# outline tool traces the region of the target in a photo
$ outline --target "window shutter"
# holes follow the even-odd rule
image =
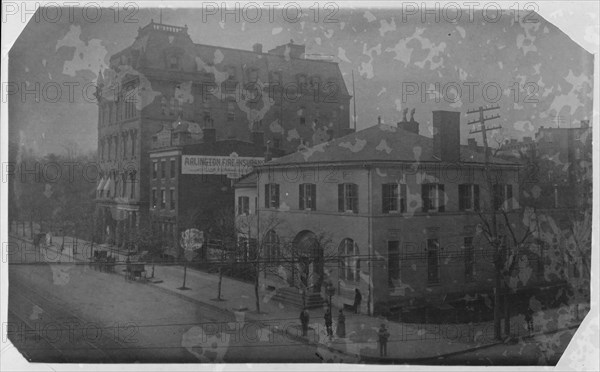
[[[275,197],[275,201],[274,206],[275,208],[279,208],[280,203],[279,194],[279,186],[278,184],[274,184]]]
[[[388,199],[389,195],[389,191],[390,185],[388,184],[382,184],[382,213],[389,213],[389,201]]]
[[[265,184],[264,189],[265,190],[264,194],[265,208],[269,208],[270,205],[269,184]]]
[[[400,187],[400,203],[399,207],[401,213],[405,213],[407,210],[407,185],[405,184],[401,184]]]
[[[300,210],[304,210],[305,208],[304,191],[305,193],[305,184],[300,184],[299,187],[299,208]]]
[[[439,184],[437,185],[438,197],[438,211],[440,212],[444,212],[445,210],[445,199],[444,184]]]
[[[473,189],[474,205],[474,209],[475,211],[479,211],[480,207],[479,202],[480,196],[480,192],[479,185],[473,185]]]
[[[359,212],[358,207],[358,185],[354,184],[351,184],[352,196],[352,209],[354,213],[358,213]]]
[[[316,186],[315,184],[311,184],[310,188],[312,205],[311,206],[312,210],[316,210],[317,209],[316,198]]]
[[[429,185],[427,184],[422,184],[421,187],[422,210],[422,212],[428,212],[429,198]]]
[[[340,212],[344,212],[344,184],[338,184],[338,211]]]
[[[510,185],[506,185],[506,196],[507,206],[510,211],[512,208],[512,199],[513,195],[512,190],[512,185],[508,184]]]

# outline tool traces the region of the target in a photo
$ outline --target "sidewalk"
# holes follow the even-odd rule
[[[331,339],[327,337],[323,319],[324,309],[309,310],[310,318],[310,329],[308,337],[302,337],[299,319],[300,309],[271,299],[275,293],[259,288],[260,307],[261,313],[256,312],[254,285],[223,276],[222,285],[221,301],[216,300],[218,287],[218,274],[211,274],[193,269],[187,268],[186,284],[187,290],[182,290],[184,267],[176,265],[155,265],[155,278],[145,283],[172,293],[229,313],[244,312],[246,321],[258,323],[274,332],[283,333],[292,338],[315,345],[320,355],[330,355],[334,351],[359,360],[407,362],[423,362],[443,356],[458,354],[502,343],[493,339],[493,322],[463,324],[412,324],[395,322],[382,318],[346,313],[346,337],[342,339],[335,337]],[[534,315],[535,330],[533,335],[545,334],[573,327],[577,322],[572,317],[573,309],[566,307],[539,312]],[[377,331],[383,322],[391,335],[388,342],[387,357],[380,357],[377,341]],[[511,318],[511,326],[512,336],[516,338],[529,336],[522,314]],[[86,257],[83,250],[72,256],[72,250],[65,243],[65,248],[61,255],[61,262],[89,261],[89,253]],[[338,309],[333,307],[333,330],[335,336]],[[62,241],[62,237],[53,237],[53,245],[56,252]],[[148,277],[151,272],[151,265],[147,263],[146,268]],[[116,273],[123,276],[123,270],[117,266]],[[79,241],[81,246],[90,243]],[[67,243],[72,240],[67,236]]]

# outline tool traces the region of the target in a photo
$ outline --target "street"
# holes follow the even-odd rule
[[[283,335],[244,321],[244,313],[232,314],[199,304],[157,288],[149,284],[125,280],[122,274],[98,272],[84,263],[67,263],[54,261],[51,254],[34,254],[33,247],[20,241],[21,249],[27,248],[28,255],[11,254],[9,265],[9,321],[6,326],[10,340],[30,361],[45,362],[68,362],[73,363],[96,362],[256,362],[268,360],[275,362],[321,362],[314,346],[289,339]]]

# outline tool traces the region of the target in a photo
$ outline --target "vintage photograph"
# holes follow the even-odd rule
[[[3,259],[3,354],[41,365],[72,363],[290,363],[404,364],[426,366],[557,366],[572,340],[579,339],[572,369],[596,370],[578,359],[598,354],[598,273],[592,273],[593,127],[599,116],[594,103],[600,13],[595,2],[511,2],[388,2],[380,4],[331,2],[2,2],[3,31],[10,22],[22,24],[11,45],[2,44],[3,56],[3,139]],[[560,26],[575,23],[583,32],[573,37]]]

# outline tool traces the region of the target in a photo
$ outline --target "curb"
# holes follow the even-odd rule
[[[365,357],[361,356],[361,361],[376,361],[382,364],[407,364],[414,362],[423,363],[437,361],[445,358],[476,351],[507,343],[505,339],[504,341],[499,341],[462,350],[430,357],[416,358],[405,358],[385,357],[369,356]],[[581,325],[579,324],[568,327],[532,335],[533,337],[537,336],[553,334],[559,332],[578,328]],[[521,337],[517,339],[523,339]]]

